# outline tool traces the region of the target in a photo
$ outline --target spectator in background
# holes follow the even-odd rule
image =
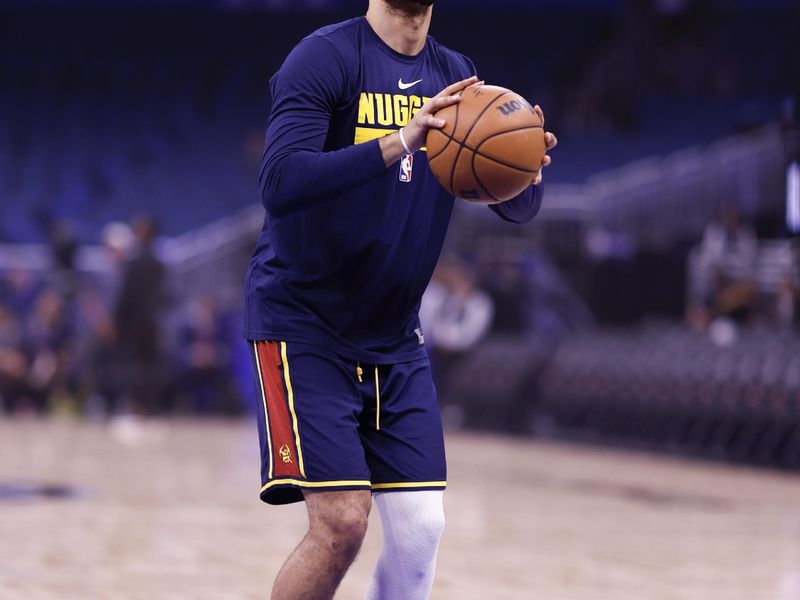
[[[120,369],[120,361],[117,355],[118,341],[113,312],[119,298],[125,268],[136,247],[136,237],[130,226],[124,223],[112,222],[104,227],[102,233],[103,246],[107,253],[109,269],[95,286],[85,286],[79,293],[81,312],[88,335],[88,343],[84,353],[86,386],[90,393],[87,409],[90,413],[102,413],[108,416],[116,414],[121,393],[120,381],[124,379],[124,369]]]
[[[61,296],[66,299],[71,299],[76,292],[78,284],[76,266],[79,245],[74,225],[69,220],[56,218],[50,210],[44,206],[40,206],[32,210],[32,215],[42,234],[49,243],[52,261],[51,280],[54,286]]]
[[[32,394],[28,387],[27,379],[28,359],[20,349],[22,340],[22,333],[20,324],[15,314],[0,302],[0,412],[13,412],[27,401],[31,403]]]
[[[4,409],[9,412],[45,412],[53,396],[75,398],[78,390],[77,369],[75,351],[75,327],[64,298],[55,288],[46,286],[24,270],[16,270],[8,273],[0,283],[0,393]]]
[[[122,278],[127,261],[132,257],[137,246],[137,237],[133,230],[128,224],[120,222],[113,222],[106,225],[102,231],[102,241],[110,264],[109,269],[99,289],[105,305],[111,307],[118,298],[122,282]]]
[[[76,269],[76,261],[79,245],[73,225],[67,220],[56,220],[51,223],[48,235],[51,246],[53,265],[53,275],[56,288],[60,295],[66,300],[71,300],[77,292],[78,280]]]
[[[422,324],[426,342],[430,351],[437,379],[442,385],[446,385],[447,374],[452,368],[490,329],[494,315],[494,305],[490,296],[478,287],[474,272],[465,263],[452,259],[441,261],[423,297],[420,310],[420,320]]]
[[[479,256],[478,278],[480,285],[489,295],[495,307],[494,316],[489,332],[489,336],[526,338],[535,339],[537,343],[555,342],[569,334],[592,326],[593,318],[590,309],[548,254],[537,249],[529,247],[524,249],[514,248],[487,251]]]
[[[75,374],[69,368],[73,363],[73,333],[62,296],[53,289],[47,287],[38,297],[33,311],[23,328],[22,346],[29,362],[28,382],[34,405],[37,412],[43,413],[47,407],[47,402],[55,393],[64,394],[75,391],[71,375]]]
[[[3,280],[0,280],[0,303],[5,305],[8,310],[20,319],[25,320],[30,313],[43,287],[28,270],[15,269],[8,272]]]
[[[741,323],[750,317],[756,305],[755,267],[759,244],[753,230],[743,222],[739,207],[729,206],[723,210],[720,220],[711,222],[706,228],[697,259],[693,267],[693,297],[690,302],[688,319],[691,326],[702,330],[716,319],[728,319]]]
[[[530,329],[529,316],[531,299],[530,286],[519,263],[519,256],[509,257],[505,256],[495,261],[491,256],[481,258],[480,277],[481,285],[487,292],[492,301],[495,311],[491,326],[491,333],[503,335],[525,335]]]
[[[200,414],[208,414],[214,412],[232,413],[239,408],[230,375],[231,353],[227,343],[226,330],[221,323],[222,315],[213,299],[205,298],[190,303],[186,308],[184,319],[178,333],[178,363],[180,371],[179,380],[179,388],[181,395],[186,395],[193,413]]]
[[[779,285],[776,311],[779,323],[790,329],[795,326],[800,315],[800,285],[798,285],[798,277],[794,274],[789,274],[783,278]]]
[[[156,225],[152,217],[142,216],[134,220],[133,227],[137,242],[137,251],[125,266],[114,312],[114,329],[116,333],[116,355],[120,362],[120,383],[126,400],[131,402],[136,412],[151,414],[159,409],[165,387],[165,380],[162,341],[160,337],[162,313],[167,304],[165,266],[154,252],[154,243],[157,232]]]

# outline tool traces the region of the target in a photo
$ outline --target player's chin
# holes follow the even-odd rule
[[[386,4],[397,11],[411,16],[415,16],[425,14],[434,3],[435,0],[383,0]]]

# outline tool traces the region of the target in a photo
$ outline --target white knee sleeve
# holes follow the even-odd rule
[[[381,517],[384,541],[382,551],[367,594],[367,600],[427,600],[433,583],[438,547],[444,527],[443,491],[410,491],[406,492],[388,492],[376,494],[374,498]]]

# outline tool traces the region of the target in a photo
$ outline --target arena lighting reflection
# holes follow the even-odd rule
[[[800,233],[800,166],[797,162],[793,162],[788,168],[787,173],[787,197],[786,220],[788,230],[795,234]]]

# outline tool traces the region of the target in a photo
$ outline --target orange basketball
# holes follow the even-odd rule
[[[460,102],[439,111],[435,117],[447,120],[444,129],[430,129],[426,140],[429,165],[438,182],[456,197],[472,202],[490,204],[508,200],[518,195],[530,185],[541,167],[545,152],[543,124],[531,105],[521,96],[505,88],[485,85],[472,85],[464,91]]]

